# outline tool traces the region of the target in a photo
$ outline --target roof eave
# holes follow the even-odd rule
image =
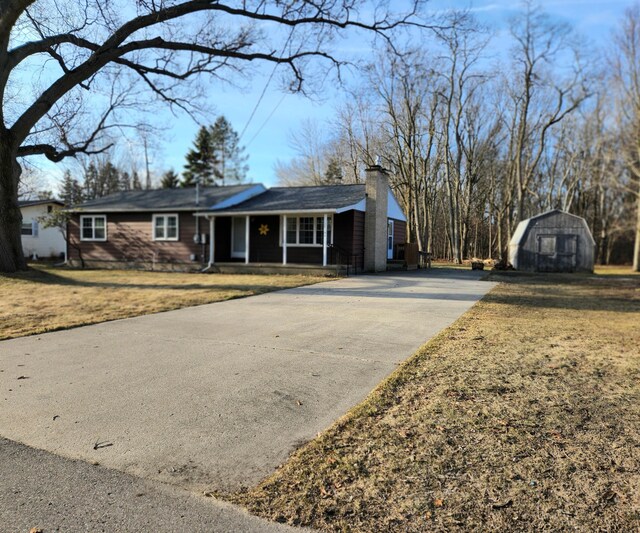
[[[257,210],[235,211],[229,211],[225,210],[217,211],[208,211],[195,213],[195,216],[207,217],[208,218],[218,216],[245,216],[288,215],[311,214],[330,214],[340,212],[335,208],[326,208],[322,209],[311,209],[289,210],[276,209],[272,210]]]

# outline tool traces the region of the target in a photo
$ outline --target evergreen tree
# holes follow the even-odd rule
[[[333,184],[340,183],[343,177],[342,168],[340,162],[337,158],[333,157],[329,159],[329,161],[323,177],[323,182],[327,184]]]
[[[212,150],[214,160],[213,169],[214,178],[218,184],[238,183],[244,181],[249,167],[247,166],[248,155],[244,154],[244,147],[239,145],[239,136],[230,123],[224,116],[219,116],[210,130],[210,134]]]
[[[198,180],[201,186],[213,185],[213,172],[215,159],[212,152],[211,135],[209,131],[206,127],[202,126],[200,129],[194,142],[194,147],[187,152],[186,159],[185,170],[183,173],[182,187],[193,187]]]
[[[132,189],[135,190],[142,190],[143,187],[138,174],[137,171],[134,171],[132,177]]]
[[[179,177],[172,168],[169,171],[165,172],[161,179],[161,188],[174,188],[178,187],[179,183]]]
[[[92,161],[88,166],[85,171],[84,180],[84,193],[85,199],[90,200],[97,198],[102,195],[99,189],[98,170]]]
[[[120,190],[123,191],[127,191],[131,190],[132,185],[131,182],[131,177],[128,172],[124,171],[121,173],[120,180]]]
[[[106,195],[120,191],[120,173],[117,167],[108,160],[104,165],[100,165],[98,174],[100,182],[102,186],[102,195]]]
[[[64,204],[67,206],[75,205],[80,203],[84,200],[84,196],[82,188],[77,180],[71,176],[71,172],[66,169],[63,179],[62,185],[60,191],[60,197]]]

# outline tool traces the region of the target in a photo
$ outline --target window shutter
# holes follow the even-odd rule
[[[39,227],[38,222],[37,220],[33,220],[32,223],[32,236],[34,237],[38,237],[38,233]]]

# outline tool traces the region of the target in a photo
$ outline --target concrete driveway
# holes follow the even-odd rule
[[[314,437],[361,400],[424,342],[459,317],[493,286],[470,271],[437,270],[354,277],[248,298],[0,342],[0,432],[3,437],[66,457],[93,462],[147,479],[164,481],[193,490],[233,490],[245,485],[253,485],[272,472],[300,444]]]

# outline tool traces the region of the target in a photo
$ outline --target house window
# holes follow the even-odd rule
[[[21,231],[21,235],[26,236],[33,236],[33,226],[32,222],[23,222],[22,224]]]
[[[324,216],[304,216],[302,217],[287,217],[286,232],[287,245],[298,246],[322,246],[323,242],[323,234]],[[332,216],[327,216],[327,239],[329,245],[333,242],[332,235]]]
[[[323,237],[324,233],[323,229],[324,221],[324,217],[316,217],[316,243],[321,244],[323,243]],[[329,244],[333,243],[332,236],[332,217],[328,215],[327,220],[327,239]]]
[[[153,234],[154,240],[159,241],[167,240],[170,241],[178,241],[178,214],[168,214],[166,215],[153,215]]]
[[[314,217],[300,217],[299,219],[298,244],[314,244]]]
[[[106,216],[104,215],[84,215],[80,217],[81,231],[81,241],[107,241]]]

